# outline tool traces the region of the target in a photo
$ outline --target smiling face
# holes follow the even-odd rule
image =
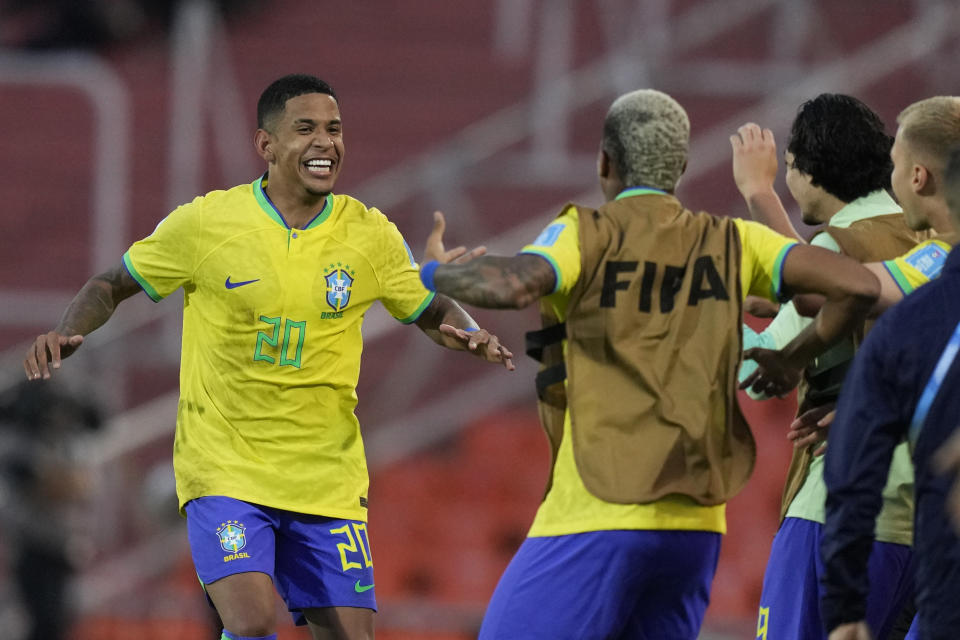
[[[256,134],[257,151],[269,164],[269,189],[272,197],[279,194],[302,201],[318,201],[332,191],[340,171],[344,155],[341,118],[337,102],[331,95],[320,93],[308,93],[288,99],[283,112],[275,115]]]

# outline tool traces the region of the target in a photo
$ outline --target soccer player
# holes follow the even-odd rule
[[[939,278],[917,290],[881,317],[859,351],[841,395],[826,454],[825,475],[828,491],[822,549],[824,568],[822,609],[830,640],[869,640],[872,636],[864,621],[864,603],[874,585],[868,582],[866,569],[880,496],[893,449],[905,438],[909,441],[916,474],[915,493],[914,572],[917,601],[917,637],[921,640],[955,639],[960,625],[960,539],[949,523],[945,507],[951,479],[933,464],[934,454],[957,429],[960,412],[960,359],[960,254],[952,250]],[[960,128],[960,98],[940,97],[918,103],[901,123],[903,138],[909,145],[932,150],[941,146],[942,140],[915,135],[911,125],[919,121],[941,128],[952,120]],[[955,193],[960,186],[960,154],[954,152],[946,164],[932,154],[927,160],[931,178]],[[953,222],[960,227],[960,209],[953,209]]]
[[[315,638],[372,638],[375,605],[373,569],[366,524],[368,476],[359,426],[354,413],[361,352],[361,322],[369,306],[378,299],[402,323],[415,324],[441,346],[465,350],[512,369],[511,354],[450,299],[425,290],[418,277],[418,267],[398,230],[383,214],[350,197],[331,193],[344,161],[343,125],[336,95],[327,83],[308,75],[288,75],[272,83],[259,97],[254,145],[268,168],[258,180],[224,191],[214,191],[172,211],[148,237],[133,244],[116,268],[91,278],[72,301],[56,329],[37,338],[23,365],[29,380],[47,379],[82,342],[83,337],[107,321],[120,302],[142,290],[155,302],[181,288],[184,292],[184,328],[174,462],[180,506],[186,515],[191,550],[199,578],[224,623],[223,639],[275,639],[275,589],[282,596],[298,624],[308,624]]]
[[[724,503],[744,485],[754,465],[755,445],[735,399],[743,296],[750,293],[776,299],[795,291],[821,291],[829,299],[812,331],[822,348],[858,325],[877,292],[876,279],[854,261],[821,249],[802,246],[756,223],[687,211],[673,194],[687,161],[689,122],[685,110],[665,93],[644,89],[618,97],[606,115],[598,164],[599,181],[606,203],[597,210],[570,205],[515,257],[481,257],[461,266],[426,262],[420,274],[427,287],[476,306],[519,309],[540,300],[545,329],[528,334],[528,351],[545,364],[537,377],[541,416],[554,455],[548,489],[527,538],[504,573],[488,607],[479,638],[696,638],[706,608],[725,524]],[[804,364],[815,352],[797,352],[790,357]]]
[[[909,229],[901,209],[887,192],[892,169],[891,150],[893,139],[885,132],[882,120],[869,107],[852,96],[823,93],[801,105],[793,123],[785,154],[787,187],[800,207],[804,223],[826,225],[811,239],[811,244],[867,262],[891,259],[905,253],[925,238]],[[817,445],[795,447],[784,491],[780,525],[770,550],[759,607],[757,639],[810,640],[826,638],[819,612],[819,543],[824,515],[823,457],[812,455]],[[877,537],[870,563],[870,583],[885,586],[874,590],[867,609],[867,621],[880,637],[886,637],[911,590],[908,570],[913,518],[913,472],[905,444],[897,451],[884,494],[884,507],[877,519]],[[734,172],[739,189],[752,210],[763,196],[780,205],[772,186],[778,164],[772,133],[753,124],[744,125],[731,140],[734,150]],[[808,420],[832,410],[856,346],[852,335],[816,359],[804,371],[798,402],[798,414]],[[787,302],[765,330],[758,335],[745,326],[745,347],[781,348],[798,335],[813,319],[802,316]],[[778,217],[792,230],[785,213]],[[768,397],[750,392],[755,399]]]
[[[935,180],[930,165],[937,155],[958,141],[949,120],[917,116],[936,104],[947,105],[940,97],[931,102],[921,101],[910,106],[898,116],[898,125],[909,121],[915,142],[911,144],[901,135],[896,136],[890,153],[894,168],[903,167],[891,180],[893,191],[903,208],[907,225],[916,231],[931,230],[936,236],[922,242],[905,254],[894,259],[864,264],[881,280],[881,294],[870,315],[878,315],[895,304],[918,286],[937,276],[948,252],[960,237],[952,222],[944,199],[943,185]],[[776,145],[771,131],[748,123],[730,138],[734,148],[734,175],[752,216],[782,234],[802,240],[792,225],[772,185],[776,174]],[[795,296],[793,301],[802,315],[814,316],[822,301],[812,294]]]
[[[920,101],[909,106],[898,116],[898,129],[891,152],[894,168],[891,178],[892,189],[898,200],[904,204],[904,216],[909,226],[916,230],[930,229],[937,233],[935,237],[919,244],[905,254],[894,259],[865,265],[881,282],[881,294],[870,315],[877,315],[898,302],[907,294],[938,276],[942,269],[948,253],[960,237],[948,209],[942,175],[949,151],[960,144],[960,125],[957,118],[958,97],[941,96]],[[751,374],[744,384],[770,388],[771,393],[781,394],[790,390],[799,379],[796,372],[787,370],[781,357],[771,350],[759,347],[748,350],[744,355],[765,363],[767,370],[762,374]],[[789,222],[775,193],[771,191],[766,196],[751,199],[750,212],[774,228],[783,230]],[[800,438],[824,439],[822,428],[830,425],[830,417],[812,412],[800,416],[794,424],[801,431],[792,435],[802,447],[811,443]],[[738,153],[753,156],[752,163],[765,152],[775,158],[772,134],[765,129],[762,136],[744,136],[744,145],[734,147],[735,164]],[[794,301],[804,315],[814,315],[822,302],[815,294],[796,295]]]

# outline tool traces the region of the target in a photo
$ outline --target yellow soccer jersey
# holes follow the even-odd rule
[[[368,477],[358,421],[354,415],[361,349],[361,323],[366,310],[378,298],[392,315],[405,323],[413,322],[434,297],[420,283],[417,266],[398,229],[381,213],[347,196],[329,194],[321,211],[304,229],[290,229],[264,192],[265,177],[253,183],[207,194],[171,212],[150,236],[131,245],[122,262],[151,298],[158,300],[183,287],[184,307],[179,406],[173,458],[180,506],[199,496],[222,495],[287,510],[338,518],[365,520]]]
[[[529,533],[530,537],[551,536],[602,530],[626,529],[663,530],[699,530],[726,533],[725,505],[704,506],[685,496],[673,495],[647,504],[621,504],[602,501],[587,490],[577,470],[572,445],[570,413],[565,414],[564,431],[553,472],[553,483],[539,508]],[[797,243],[757,223],[735,219],[742,245],[741,280],[743,293],[777,299],[781,297],[781,267],[787,252]],[[555,290],[547,299],[561,321],[565,319],[570,294],[580,274],[579,224],[577,210],[571,206],[566,209],[533,242],[522,249],[521,253],[538,255],[550,262],[556,272],[557,284]],[[640,193],[631,197],[643,197],[643,191],[630,190],[621,196]]]
[[[884,261],[884,265],[902,291],[904,295],[908,295],[918,287],[931,281],[940,275],[948,254],[952,248],[950,244],[940,239],[933,239],[920,243],[907,253],[892,260]]]

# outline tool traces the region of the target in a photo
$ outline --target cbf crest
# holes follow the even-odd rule
[[[325,275],[326,285],[326,300],[330,307],[337,312],[342,311],[349,303],[354,282],[355,271],[348,266],[338,263],[329,265],[330,272]]]
[[[245,526],[234,519],[221,524],[217,531],[222,549],[229,553],[236,553],[246,545]]]

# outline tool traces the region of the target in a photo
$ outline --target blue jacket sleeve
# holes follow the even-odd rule
[[[826,455],[824,476],[827,488],[826,517],[821,544],[824,573],[821,579],[822,589],[821,613],[828,632],[842,623],[864,620],[868,587],[867,562],[873,544],[876,519],[882,505],[882,494],[895,446],[904,438],[909,422],[902,384],[897,384],[900,361],[896,341],[888,339],[895,327],[891,328],[890,317],[882,319],[866,339],[846,377],[839,400],[836,418],[831,428]]]

